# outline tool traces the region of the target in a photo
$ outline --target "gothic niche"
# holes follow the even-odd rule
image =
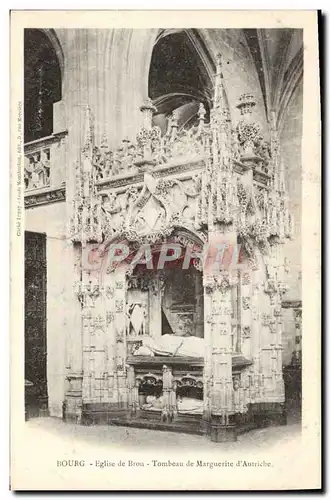
[[[156,269],[160,253],[153,253],[153,269],[147,269],[146,265],[138,264],[128,279],[127,308],[127,329],[128,343],[133,342],[131,353],[138,347],[142,346],[146,338],[152,338],[156,344],[161,337],[192,337],[203,338],[203,319],[204,315],[203,306],[203,289],[201,272],[192,265],[187,269],[182,269],[182,259],[171,262],[166,262],[163,269]],[[169,348],[171,343],[170,339]]]

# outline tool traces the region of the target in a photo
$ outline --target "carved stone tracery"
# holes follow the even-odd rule
[[[243,94],[238,105],[242,116],[234,132],[225,102],[220,60],[218,63],[215,85],[215,94],[210,124],[205,123],[205,111],[202,104],[199,109],[199,126],[179,132],[176,115],[171,116],[167,133],[162,137],[159,129],[152,126],[153,105],[149,102],[141,108],[144,115],[144,126],[138,134],[135,146],[125,139],[117,151],[108,151],[106,138],[98,148],[94,143],[91,110],[87,111],[86,137],[81,160],[76,166],[76,193],[74,202],[74,215],[71,221],[70,233],[73,240],[82,242],[97,241],[125,233],[133,239],[155,232],[157,237],[169,234],[169,228],[183,224],[199,230],[212,224],[230,224],[244,239],[248,237],[267,249],[270,242],[276,238],[282,241],[292,233],[292,221],[288,209],[288,202],[285,190],[283,166],[279,158],[279,148],[277,144],[276,132],[272,130],[270,147],[261,135],[259,125],[251,120],[252,110],[256,103],[252,95]],[[194,154],[202,160],[200,172],[185,180],[171,176],[158,179],[159,169],[171,168],[174,161],[178,162],[179,173]],[[129,175],[140,172],[144,173],[142,185],[132,184],[123,190],[100,193],[98,183],[117,176]],[[254,185],[248,174],[243,174],[252,163],[257,170],[268,170],[265,187]],[[153,211],[153,220],[147,220],[144,211]]]

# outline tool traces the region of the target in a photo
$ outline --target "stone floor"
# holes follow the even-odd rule
[[[34,418],[26,422],[27,432],[32,440],[34,435],[38,440],[45,432],[50,436],[67,440],[76,445],[89,445],[101,447],[112,445],[135,449],[159,447],[161,442],[163,448],[174,449],[187,448],[200,449],[219,449],[231,451],[256,448],[260,450],[267,449],[276,445],[283,445],[293,440],[300,439],[301,431],[301,423],[290,423],[285,426],[272,427],[255,430],[239,435],[237,442],[229,443],[213,443],[205,436],[201,436],[170,432],[102,425],[94,426],[82,426],[64,422],[60,419],[48,417],[49,418]]]
[[[239,435],[237,442],[225,443],[213,443],[208,437],[181,433],[103,425],[95,426],[83,426],[64,422],[57,417],[32,418],[25,422],[14,442],[19,446],[12,478],[14,489],[33,490],[147,490],[177,490],[278,489],[280,484],[283,489],[297,488],[310,475],[302,472],[310,467],[310,457],[303,450],[303,437],[300,423],[290,423],[285,426],[271,427],[252,431]],[[305,462],[302,467],[298,467],[298,459]]]

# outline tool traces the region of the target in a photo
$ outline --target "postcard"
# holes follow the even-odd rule
[[[16,11],[11,14],[11,489],[16,491],[39,490],[138,491],[317,490],[321,489],[321,266],[321,123],[317,11]]]

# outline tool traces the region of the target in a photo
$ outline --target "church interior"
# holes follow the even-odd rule
[[[303,48],[302,29],[24,29],[25,319],[25,417],[50,416],[83,425],[107,424],[205,435],[214,442],[235,441],[239,433],[270,425],[284,425],[292,419],[301,420],[301,153],[303,77]],[[240,265],[228,265],[217,271],[207,268],[199,256],[206,245],[225,242],[228,248],[240,248]],[[129,257],[114,265],[114,247],[128,249]],[[173,246],[178,256],[161,254],[164,242]],[[149,251],[152,258],[137,262],[131,255]],[[183,266],[187,249],[192,252]]]

